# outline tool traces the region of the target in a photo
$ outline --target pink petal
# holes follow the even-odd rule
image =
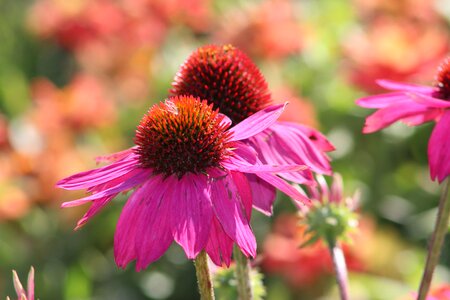
[[[337,173],[336,172],[333,176],[333,182],[331,186],[330,197],[330,202],[332,202],[339,203],[343,201],[343,180],[341,175]]]
[[[130,189],[143,183],[151,174],[151,170],[147,169],[136,169],[131,177],[121,182],[115,186],[105,190],[98,192],[86,197],[68,202],[64,202],[61,206],[62,208],[77,206],[96,200],[111,196],[115,196],[119,193]]]
[[[34,281],[34,269],[35,268],[31,267],[29,272],[27,282],[28,296],[27,300],[34,300],[34,288],[35,290]]]
[[[305,135],[322,151],[327,152],[334,151],[335,149],[334,145],[320,132],[317,130],[313,128],[300,124],[288,122],[278,122],[281,124],[286,126],[293,127],[300,131]]]
[[[252,219],[251,218],[252,205],[253,203],[252,192],[251,187],[246,176],[243,173],[231,171],[230,173],[235,184],[237,189],[237,193],[240,197],[241,202],[246,212],[248,220]]]
[[[117,194],[113,194],[113,195],[108,196],[94,201],[89,209],[77,223],[75,230],[79,229],[85,224],[93,217],[99,212],[100,212],[102,208],[108,204]]]
[[[273,203],[276,197],[276,189],[270,184],[253,174],[246,174],[252,192],[253,204],[254,208],[258,210],[264,214],[269,216],[272,215],[272,211]]]
[[[149,225],[142,221],[148,213],[152,211],[157,212],[162,197],[169,186],[163,182],[163,176],[157,174],[135,191],[130,197],[124,207],[117,223],[116,230],[114,237],[114,256],[118,267],[125,268],[128,263],[135,259],[138,259],[140,251],[137,247],[138,241],[142,239],[141,233]],[[172,241],[170,238],[169,246]]]
[[[437,178],[440,183],[450,174],[450,141],[449,137],[450,127],[450,111],[446,111],[434,128],[429,141],[428,146],[428,155],[430,167],[430,171],[432,180],[435,180]]]
[[[395,104],[405,103],[411,102],[411,100],[405,93],[401,92],[396,92],[392,93],[388,93],[363,97],[356,100],[356,104],[362,107],[367,108],[385,108]]]
[[[177,180],[175,176],[170,176],[157,186],[149,193],[144,201],[145,205],[141,205],[142,212],[139,219],[134,221],[136,224],[136,246],[137,258],[136,269],[139,271],[145,268],[151,263],[160,258],[168,248],[174,239],[172,234],[171,221],[173,212],[171,209],[173,206],[172,202],[177,200],[179,195],[173,193],[173,187],[177,184]]]
[[[397,121],[414,116],[417,116],[429,113],[429,107],[411,102],[406,105],[404,103],[392,105],[389,107],[381,109],[371,115],[366,119],[365,126],[363,130],[364,133],[371,133],[386,127],[392,124]]]
[[[199,252],[205,248],[207,242],[213,215],[212,206],[209,192],[207,186],[207,178],[203,175],[184,175],[174,187],[174,197],[176,198],[172,203],[171,227],[175,241],[183,248],[188,258],[193,259],[197,256]]]
[[[431,108],[450,108],[450,101],[435,98],[430,95],[418,93],[408,93],[407,95],[414,101],[420,104],[425,105]]]
[[[416,126],[430,121],[437,120],[438,120],[443,113],[445,111],[438,109],[432,109],[427,111],[422,114],[404,118],[401,121],[409,126]]]
[[[72,190],[83,189],[102,184],[112,180],[136,169],[136,165],[139,164],[135,155],[131,155],[125,159],[100,168],[79,173],[63,179],[57,183],[57,187],[62,188],[68,190]]]
[[[236,141],[246,139],[257,134],[272,125],[278,119],[285,108],[286,104],[282,104],[278,105],[273,105],[266,108],[252,115],[239,123],[233,127],[229,130],[233,135],[231,140]]]
[[[211,184],[211,197],[215,214],[220,222],[224,230],[237,244],[246,256],[250,256],[255,257],[256,253],[256,241],[250,226],[245,209],[242,204],[235,185],[230,175],[221,179],[212,181]]]
[[[388,80],[384,80],[382,79],[376,81],[378,85],[384,88],[389,90],[400,91],[405,91],[423,93],[430,93],[434,91],[433,87],[418,85],[407,83],[401,83]]]
[[[311,204],[311,200],[306,197],[306,196],[302,194],[296,189],[290,185],[285,181],[281,178],[275,175],[268,173],[257,173],[256,175],[265,181],[274,186],[297,202],[301,205],[305,205],[309,206]]]
[[[213,262],[218,266],[222,266],[222,261],[228,267],[230,266],[232,253],[233,244],[233,240],[225,233],[220,223],[216,217],[213,217],[213,221],[209,234],[209,239],[205,249],[207,253]]]
[[[278,123],[270,128],[274,131],[273,139],[271,139],[271,145],[276,148],[278,152],[284,154],[284,156],[292,158],[294,163],[299,164],[303,164],[309,167],[314,172],[321,174],[331,174],[331,168],[329,159],[320,148],[317,147],[314,142],[310,140],[308,136],[303,133],[302,129],[291,124],[287,125],[284,123]]]
[[[17,295],[19,299],[21,299],[23,294],[23,297],[26,297],[26,292],[23,287],[18,276],[16,271],[14,269],[13,272],[13,284]]]
[[[101,156],[96,157],[95,159],[97,163],[104,162],[114,162],[125,159],[128,156],[133,154],[133,147],[125,150],[107,155]]]

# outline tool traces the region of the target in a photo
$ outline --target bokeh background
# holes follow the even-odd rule
[[[404,125],[395,125],[379,133],[364,136],[361,131],[367,111],[355,106],[354,102],[359,96],[381,92],[374,82],[377,77],[432,85],[436,68],[449,51],[450,4],[448,0],[298,0],[69,0],[0,0],[0,299],[14,295],[10,270],[16,269],[24,280],[31,264],[36,268],[36,295],[41,299],[198,299],[194,269],[178,246],[171,247],[164,257],[144,271],[136,273],[132,265],[121,271],[115,266],[112,250],[115,225],[126,197],[121,196],[82,229],[74,232],[73,227],[88,207],[60,210],[60,204],[83,194],[55,189],[55,181],[72,173],[95,167],[94,157],[131,147],[136,126],[151,104],[164,100],[177,69],[192,51],[207,43],[231,43],[245,51],[261,69],[269,84],[274,101],[291,101],[283,118],[317,127],[328,136],[338,149],[332,154],[334,170],[343,175],[347,192],[361,191],[361,229],[346,248],[349,263],[352,299],[408,299],[419,283],[427,239],[432,229],[440,191],[438,184],[429,180],[426,151],[432,124],[411,128]],[[337,299],[337,293],[326,252],[322,245],[300,250],[302,228],[298,228],[292,214],[296,211],[288,198],[279,195],[273,219],[254,212],[252,223],[258,239],[258,257],[254,263],[263,273],[267,291],[266,299]],[[447,240],[435,278],[436,283],[450,281],[450,239]]]

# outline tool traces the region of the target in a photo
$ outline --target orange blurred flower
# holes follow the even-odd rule
[[[398,81],[420,81],[433,75],[436,67],[449,51],[450,40],[449,33],[439,20],[432,22],[424,22],[403,18],[397,18],[381,16],[373,20],[361,31],[354,32],[345,42],[344,51],[347,58],[346,71],[351,81],[358,86],[370,92],[378,92],[379,88],[374,81],[380,78]]]
[[[303,34],[303,30],[296,18],[294,14],[293,2],[289,0],[268,0],[261,2],[260,6],[251,6],[244,10],[238,11],[232,11],[225,17],[219,30],[215,34],[215,39],[217,43],[225,44],[230,43],[238,47],[251,56],[258,56],[271,59],[278,59],[299,52],[302,48],[303,43],[302,38]]]

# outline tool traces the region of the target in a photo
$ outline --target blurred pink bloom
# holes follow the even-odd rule
[[[439,285],[432,288],[426,298],[426,300],[450,300],[450,284],[446,283],[444,283]],[[405,300],[412,300],[417,298],[417,293],[411,293],[411,297],[406,297]]]
[[[35,268],[31,267],[28,275],[27,284],[27,288],[28,292],[26,292],[21,283],[18,276],[16,271],[14,269],[13,272],[13,281],[18,300],[34,300],[34,269]],[[6,300],[10,300],[9,296]]]
[[[440,183],[450,174],[450,140],[447,135],[450,130],[450,58],[447,58],[439,68],[435,86],[425,86],[394,82],[385,80],[380,80],[376,82],[384,88],[393,91],[389,93],[360,98],[355,102],[361,107],[379,109],[366,119],[365,126],[363,130],[364,133],[369,133],[377,131],[386,127],[397,121],[401,121],[409,125],[414,126],[422,124],[429,121],[434,121],[437,123],[432,133],[428,146],[428,155],[431,177],[434,181],[437,178]]]
[[[276,174],[294,172],[306,167],[297,165],[280,165],[274,166],[260,164],[253,149],[241,142],[273,125],[284,109],[284,105],[271,106],[251,116],[232,128],[230,119],[214,110],[207,103],[191,96],[170,97],[165,103],[154,105],[144,117],[137,129],[135,140],[136,147],[99,159],[115,161],[107,166],[73,175],[58,182],[57,186],[69,190],[87,189],[92,195],[73,201],[64,203],[62,207],[70,207],[92,202],[92,206],[78,223],[77,229],[95,215],[119,193],[135,189],[126,204],[119,219],[115,235],[114,249],[116,262],[119,267],[124,267],[133,260],[137,260],[136,269],[142,270],[160,257],[175,240],[184,250],[189,259],[193,259],[204,249],[216,265],[230,264],[233,243],[237,244],[246,256],[256,256],[256,241],[249,223],[253,201],[264,196],[265,190],[255,190],[245,175],[252,174],[270,187],[274,186],[304,205],[310,201]]]
[[[231,119],[234,126],[257,111],[265,108],[272,103],[270,91],[264,77],[258,68],[244,52],[231,45],[208,45],[199,48],[193,52],[180,68],[172,84],[171,95],[190,95],[206,100],[221,112]],[[281,165],[291,164],[306,165],[309,169],[296,172],[280,172],[280,176],[287,180],[302,184],[315,184],[312,172],[323,174],[331,174],[331,167],[326,152],[334,150],[333,145],[316,129],[298,123],[277,121],[269,128],[247,139],[243,142],[255,149],[262,164]],[[253,174],[246,175],[253,186],[261,190],[261,196],[255,198],[254,206],[266,215],[270,215],[275,197],[275,188],[269,185]]]

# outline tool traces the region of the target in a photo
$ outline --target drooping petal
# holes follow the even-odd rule
[[[99,212],[100,212],[102,208],[108,204],[117,194],[113,194],[113,195],[98,199],[94,201],[89,209],[77,223],[77,225],[74,230],[78,230],[80,228]]]
[[[233,134],[231,140],[236,141],[246,139],[255,135],[264,130],[270,126],[277,121],[281,114],[284,110],[287,104],[281,104],[279,105],[273,105],[266,108],[252,115],[239,123],[228,131]]]
[[[181,245],[189,259],[193,259],[197,256],[199,252],[205,248],[207,242],[213,215],[211,200],[209,191],[207,187],[207,178],[203,175],[197,175],[187,174],[182,177],[174,187],[174,199],[172,202],[171,226],[174,238],[177,243]]]
[[[244,173],[231,171],[230,173],[235,184],[237,189],[238,195],[240,196],[241,202],[246,212],[248,220],[252,219],[251,218],[252,205],[253,201],[252,192],[251,187],[246,176],[243,174]]]
[[[274,186],[265,181],[261,179],[257,176],[253,174],[246,174],[249,183],[251,188],[253,199],[253,204],[254,208],[258,210],[264,214],[269,216],[272,215],[273,202],[275,201],[276,197],[276,190]]]
[[[232,240],[234,240],[246,256],[250,256],[255,257],[256,253],[256,242],[255,237],[251,229],[247,215],[240,199],[240,195],[238,195],[238,191],[230,175],[225,177],[211,182],[211,198],[215,214],[222,225],[223,229]]]
[[[160,257],[171,243],[173,239],[169,228],[164,232],[169,233],[169,237],[161,231],[151,233],[152,236],[157,236],[162,239],[153,245],[146,244],[149,249],[140,249],[138,243],[145,237],[141,234],[148,233],[148,227],[154,223],[153,219],[163,217],[158,215],[162,198],[169,187],[168,183],[163,181],[162,175],[156,175],[149,180],[132,194],[125,205],[123,209],[116,227],[116,231],[114,235],[114,256],[118,267],[125,268],[128,263],[135,259],[141,263],[135,267],[139,270],[145,267],[142,265],[149,257],[154,259],[154,255]]]
[[[431,178],[434,180],[437,178],[439,182],[441,182],[450,175],[450,141],[449,137],[450,127],[450,111],[446,111],[434,128],[429,141],[428,146],[428,155],[430,167]]]
[[[108,189],[100,191],[89,196],[79,199],[67,202],[64,202],[61,206],[62,208],[77,206],[84,204],[88,202],[105,198],[112,196],[112,197],[116,196],[120,192],[126,191],[143,183],[152,174],[151,170],[147,169],[135,169],[133,172],[133,176],[129,177],[128,179],[118,183],[117,185]]]
[[[144,269],[151,263],[160,258],[169,247],[173,240],[171,224],[172,213],[171,208],[173,207],[172,202],[177,200],[178,196],[173,193],[173,187],[177,184],[177,180],[175,176],[170,176],[153,189],[153,191],[145,200],[145,205],[141,206],[142,211],[138,220],[135,220],[136,224],[136,244],[137,260],[136,267],[137,271]]]
[[[417,85],[408,83],[404,83],[396,82],[388,80],[381,79],[376,81],[378,85],[384,88],[389,90],[400,91],[405,91],[421,93],[430,93],[434,91],[434,88],[427,86]]]
[[[401,121],[407,125],[410,126],[416,126],[430,121],[437,120],[438,120],[443,113],[445,111],[438,109],[430,109],[425,112],[421,114],[412,116],[410,117],[403,118]]]
[[[232,253],[233,244],[233,240],[225,233],[220,223],[216,217],[213,217],[211,228],[209,234],[209,239],[207,244],[205,250],[213,262],[218,266],[222,266],[222,261],[228,267],[230,266]]]
[[[137,162],[137,158],[134,154],[130,154],[127,158],[103,167],[79,173],[63,179],[59,181],[56,185],[61,188],[68,190],[72,190],[85,189],[98,185],[105,183],[130,172],[136,169]]]
[[[412,101],[406,105],[404,103],[392,105],[386,108],[380,109],[371,115],[366,119],[365,126],[362,133],[369,133],[377,131],[390,125],[397,121],[414,116],[422,115],[429,112],[429,107],[415,103]]]
[[[305,205],[309,206],[311,202],[311,200],[306,197],[306,196],[302,194],[296,189],[290,185],[285,181],[281,178],[275,175],[268,173],[257,173],[256,175],[265,181],[274,186],[300,204],[300,205],[305,206]]]
[[[401,103],[406,104],[412,100],[403,92],[395,92],[393,93],[388,93],[382,94],[363,97],[356,100],[356,104],[362,107],[367,108],[377,108],[375,109],[385,108],[395,104],[399,104]]]

